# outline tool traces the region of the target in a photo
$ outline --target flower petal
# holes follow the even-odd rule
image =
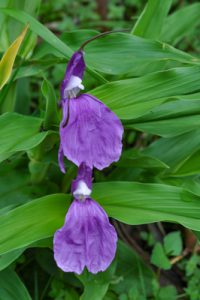
[[[62,148],[62,144],[60,144],[58,154],[58,160],[60,169],[63,173],[67,172],[65,170],[64,162],[63,158],[64,159],[63,149]]]
[[[67,213],[64,226],[55,232],[54,237],[54,257],[57,264],[59,268],[66,272],[74,272],[78,274],[82,273],[86,263],[85,252],[85,242],[84,223],[82,218],[82,214],[80,204],[78,200],[74,200]]]
[[[115,256],[117,239],[117,235],[115,229],[109,222],[109,220],[104,210],[94,201],[89,198],[82,202],[77,200],[74,200],[67,213],[64,226],[55,233],[54,238],[54,257],[58,266],[65,272],[74,272],[80,274],[86,266],[90,272],[95,273],[105,270],[110,264]]]
[[[121,154],[122,146],[122,142],[123,128],[121,123],[117,116],[107,107],[101,102],[93,96],[87,94],[83,94],[76,98],[70,99],[68,123],[64,126],[60,126],[60,134],[64,155],[78,166],[83,162],[84,162],[91,168],[95,167],[100,170],[108,166],[113,162],[118,160]],[[68,104],[68,100],[63,103],[63,110]]]
[[[61,99],[63,100],[69,97],[66,96],[71,93],[69,91],[70,89],[72,90],[78,88],[78,89],[82,89],[84,88],[81,83],[85,68],[85,64],[82,51],[78,51],[74,53],[68,63],[64,79],[61,85]]]
[[[86,265],[88,269],[91,273],[95,273],[106,270],[109,266],[114,258],[116,252],[117,236],[116,232],[114,228],[110,223],[107,215],[101,206],[96,202],[91,199],[87,199],[88,203],[88,213],[86,237],[87,241],[86,245],[87,249],[86,251],[87,255],[87,260]]]

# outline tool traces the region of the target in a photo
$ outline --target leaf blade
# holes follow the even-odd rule
[[[23,30],[22,32],[17,38],[6,51],[3,56],[0,62],[0,91],[3,87],[8,81],[11,75],[12,70],[14,63],[16,57],[20,47],[24,39],[29,26],[27,25]]]
[[[149,0],[146,5],[141,15],[135,25],[132,31],[132,34],[154,39],[158,38],[162,29],[164,22],[170,8],[172,1],[173,0],[162,0],[164,1],[156,0]]]

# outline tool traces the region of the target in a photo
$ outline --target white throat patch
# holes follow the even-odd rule
[[[82,181],[79,181],[77,188],[73,193],[74,197],[79,200],[83,200],[91,195],[91,191],[92,192],[88,187],[85,182],[81,180]]]
[[[84,86],[82,84],[82,79],[77,76],[72,75],[70,78],[70,79],[67,85],[64,90],[64,98],[75,98],[79,92],[79,91],[84,89]]]

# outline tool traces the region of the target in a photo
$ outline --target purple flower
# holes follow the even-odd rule
[[[108,216],[99,204],[90,198],[92,182],[92,170],[83,163],[80,167],[77,178],[72,182],[72,191],[75,198],[67,213],[64,226],[61,229],[57,230],[54,236],[54,258],[59,268],[66,272],[74,272],[78,274],[81,274],[85,266],[92,273],[96,273],[100,271],[104,271],[110,264],[115,256],[117,239],[117,235],[115,229],[109,222]]]
[[[122,142],[123,128],[119,119],[111,110],[95,97],[88,94],[82,94],[77,96],[80,90],[84,88],[82,84],[82,79],[85,68],[82,50],[74,53],[68,65],[64,80],[61,87],[61,103],[63,111],[63,118],[60,127],[60,137],[59,160],[59,164],[62,172],[65,172],[63,160],[63,156],[65,156],[79,167],[82,162],[84,162],[91,168],[95,167],[100,170],[108,166],[113,162],[118,160],[121,154],[122,148]]]

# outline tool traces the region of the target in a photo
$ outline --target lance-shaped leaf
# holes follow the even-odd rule
[[[28,25],[27,25],[22,32],[18,37],[11,45],[7,50],[3,56],[0,62],[0,89],[7,83],[11,75],[14,62],[20,47],[23,41],[27,31],[28,27]]]
[[[177,222],[188,228],[195,230],[200,231],[200,221],[199,217],[200,205],[200,196],[194,194],[183,188],[161,184],[148,184],[133,182],[108,182],[95,184],[94,183],[93,198],[98,201],[110,216],[122,222],[133,225],[144,224],[161,221]],[[55,194],[46,196],[30,202],[0,216],[1,231],[0,240],[0,254],[4,253],[27,246],[35,242],[43,239],[52,236],[57,229],[61,227],[64,222],[64,218],[69,204],[69,196],[62,194]]]
[[[13,270],[8,268],[0,273],[0,297],[1,299],[12,300],[19,300],[17,299],[24,300],[31,300],[31,298],[26,288],[23,283],[18,276]]]
[[[65,55],[65,57],[69,59],[70,57],[73,53],[71,49],[54,34],[47,28],[34,18],[32,16],[21,10],[10,9],[0,8],[0,12],[1,12],[17,20],[22,23],[26,23],[29,22],[30,28],[31,30],[42,38],[46,41],[57,50],[61,53]],[[88,66],[87,69],[88,73],[89,73],[100,82],[104,83],[108,81],[103,77],[103,76],[92,69]]]
[[[162,0],[164,1],[156,0],[149,0],[146,5],[143,11],[135,25],[132,31],[132,34],[145,37],[148,38],[156,39],[158,38],[161,31],[166,17],[170,8],[172,1],[173,0]]]
[[[39,118],[37,118],[30,116],[26,116],[15,113],[6,113],[0,116],[0,138],[1,142],[0,149],[0,161],[1,161],[7,158],[15,152],[20,151],[26,151],[33,148],[42,142],[49,132],[47,131],[41,131],[41,127],[43,120]]]

